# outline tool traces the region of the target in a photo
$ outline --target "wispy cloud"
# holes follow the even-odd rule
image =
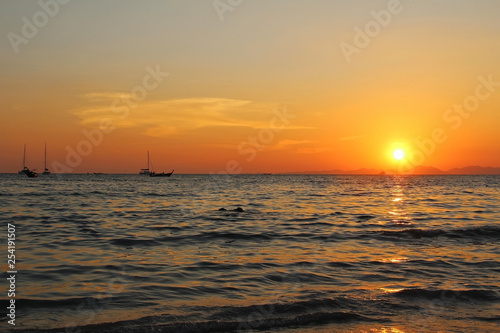
[[[137,128],[145,135],[153,137],[166,137],[182,132],[186,132],[205,128],[244,127],[256,130],[270,128],[270,120],[276,116],[273,112],[279,105],[275,105],[244,100],[235,99],[206,97],[165,100],[135,102],[130,98],[130,94],[118,92],[92,92],[81,96],[84,101],[84,106],[70,111],[79,118],[81,125],[89,127],[98,127],[102,119],[109,119],[116,128]],[[310,130],[315,128],[295,126],[287,126],[287,130],[306,129]]]
[[[116,99],[117,98],[128,98],[130,97],[130,93],[115,92],[110,91],[108,92],[93,92],[82,95],[81,97],[87,101],[92,102],[105,102]]]
[[[167,136],[183,130],[190,130],[203,127],[224,126],[248,126],[257,128],[267,126],[268,120],[265,115],[266,109],[268,114],[272,110],[272,106],[265,106],[245,100],[218,98],[194,98],[154,101],[146,101],[139,103],[134,107],[129,106],[126,102],[115,102],[121,99],[127,99],[129,95],[117,92],[100,92],[86,94],[81,97],[85,100],[85,107],[72,110],[73,114],[79,118],[82,125],[92,127],[97,127],[103,118],[110,119],[116,128],[142,128],[145,135],[157,137]],[[128,114],[122,110],[128,110]]]

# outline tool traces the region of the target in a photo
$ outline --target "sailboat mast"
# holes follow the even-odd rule
[[[148,172],[149,170],[150,159],[149,156],[149,151],[147,151],[147,158]]]
[[[47,170],[46,165],[46,144],[45,142],[45,146],[44,159],[44,171],[46,171]]]
[[[26,144],[24,144],[24,148],[23,159],[23,169],[25,169],[25,163],[26,149]]]

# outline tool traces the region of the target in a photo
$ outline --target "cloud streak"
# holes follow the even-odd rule
[[[107,92],[93,92],[81,95],[83,107],[69,111],[77,117],[82,126],[97,128],[103,119],[109,119],[117,129],[136,129],[145,136],[158,138],[167,137],[183,133],[191,133],[204,129],[211,128],[219,132],[231,128],[244,128],[257,130],[269,127],[269,122],[277,105],[262,103],[246,100],[224,98],[204,97],[150,101],[146,100],[137,104],[127,112],[120,111],[115,105],[125,106],[127,100],[131,102],[130,94],[111,91]],[[300,126],[290,126],[286,130],[312,130],[316,128]],[[292,145],[293,141],[280,143],[280,147],[274,149],[282,149],[287,145]]]
[[[269,106],[264,106],[250,101],[224,98],[193,98],[144,102],[140,103],[137,107],[131,110],[126,117],[114,111],[112,105],[114,100],[121,98],[127,98],[127,94],[112,92],[90,93],[82,96],[87,106],[71,111],[79,120],[83,126],[92,127],[97,127],[102,119],[110,119],[117,128],[141,128],[145,135],[156,137],[168,136],[180,131],[192,130],[197,128],[221,126],[246,126],[258,128],[266,126],[265,112],[273,109]]]

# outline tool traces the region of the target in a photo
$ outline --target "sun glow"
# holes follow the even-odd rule
[[[399,149],[398,149],[393,152],[393,157],[398,160],[400,160],[404,158],[405,156],[405,154],[403,150]]]

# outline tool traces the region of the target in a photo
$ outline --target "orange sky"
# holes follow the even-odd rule
[[[240,172],[244,173],[366,168],[393,169],[401,163],[431,165],[443,169],[471,165],[500,166],[500,71],[498,64],[500,53],[500,3],[496,1],[398,1],[376,1],[364,2],[315,0],[294,2],[279,0],[270,2],[247,1],[227,11],[215,8],[211,2],[181,1],[169,2],[99,1],[71,2],[44,9],[35,1],[0,2],[0,117],[0,172],[17,172],[22,166],[23,143],[27,145],[27,165],[42,171],[44,141],[48,147],[49,168],[53,171],[135,173],[146,166],[146,151],[150,151],[156,171],[175,170],[180,173]],[[404,162],[397,162],[391,155],[397,147],[406,151]],[[113,129],[98,128],[102,120],[112,125]],[[36,34],[25,26],[27,21],[36,27]],[[83,133],[94,133],[93,142]],[[372,35],[360,36],[359,30]]]

